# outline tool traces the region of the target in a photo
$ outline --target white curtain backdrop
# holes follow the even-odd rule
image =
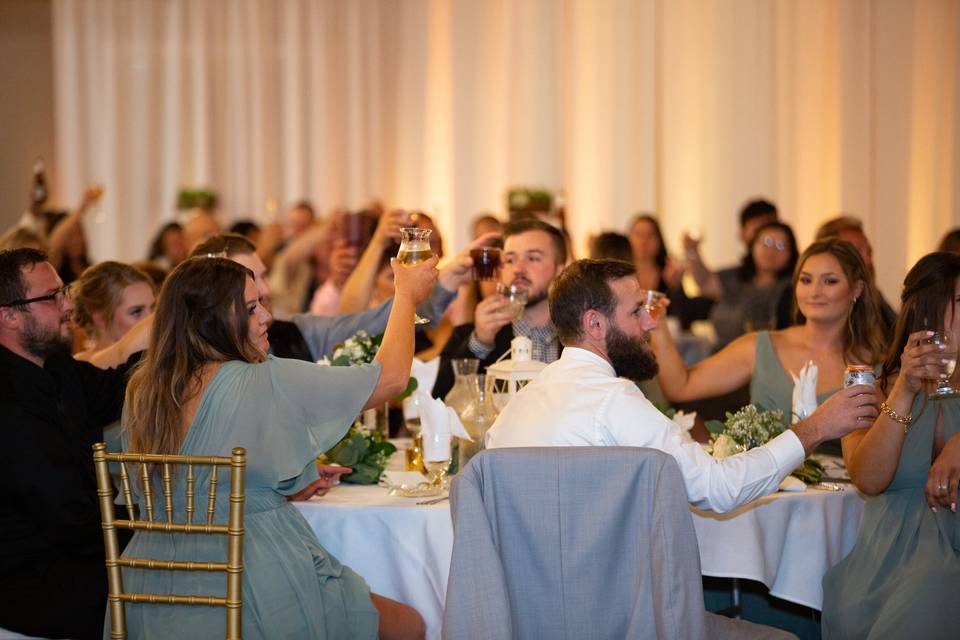
[[[483,210],[503,211],[506,187],[520,185],[565,189],[574,237],[582,243],[589,232],[621,228],[637,210],[657,211],[673,249],[683,229],[703,233],[706,258],[718,266],[738,258],[735,217],[744,200],[760,195],[774,199],[805,245],[819,222],[842,211],[861,216],[874,243],[881,287],[894,299],[906,269],[960,221],[960,105],[960,0],[299,0],[54,0],[57,171],[61,193],[72,200],[93,180],[106,184],[107,223],[89,229],[94,257],[142,258],[151,231],[172,215],[177,188],[210,186],[220,194],[225,218],[257,217],[271,198],[285,204],[307,196],[321,207],[359,207],[370,198],[435,213],[449,245],[463,245],[471,216]]]

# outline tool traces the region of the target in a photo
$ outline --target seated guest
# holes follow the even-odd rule
[[[938,247],[938,251],[947,252],[960,253],[960,229],[953,229],[945,234]]]
[[[713,459],[695,442],[684,440],[680,427],[655,408],[639,389],[637,383],[657,375],[657,361],[649,346],[649,334],[658,324],[645,307],[632,264],[609,260],[582,260],[569,265],[552,286],[549,301],[550,317],[565,348],[559,360],[546,367],[536,379],[524,386],[502,411],[487,435],[487,447],[574,446],[634,446],[655,448],[673,455],[681,468],[689,500],[698,507],[724,512],[777,489],[780,482],[823,440],[842,436],[858,426],[860,419],[872,420],[876,413],[874,389],[861,385],[837,392],[812,415],[763,446],[727,458]]]
[[[442,352],[438,376],[433,391],[434,397],[444,397],[452,387],[454,378],[450,360],[461,358],[479,358],[482,371],[509,350],[511,340],[518,335],[526,336],[533,341],[533,358],[543,362],[552,362],[559,357],[561,346],[549,317],[547,302],[548,287],[563,269],[566,262],[566,246],[563,234],[550,224],[534,219],[523,219],[505,225],[500,282],[507,285],[514,284],[528,292],[527,304],[520,318],[516,320],[504,296],[497,294],[489,296],[480,301],[475,310],[475,322],[456,327]]]
[[[854,550],[824,576],[822,627],[824,639],[869,638],[905,638],[946,639],[958,636],[953,590],[960,581],[960,517],[956,512],[960,464],[960,401],[956,397],[930,402],[928,394],[940,379],[956,388],[960,385],[960,371],[945,365],[947,352],[928,342],[933,330],[951,334],[954,358],[960,333],[960,255],[942,252],[925,255],[908,273],[903,284],[900,314],[878,383],[881,398],[886,396],[881,412],[870,428],[854,431],[843,439],[844,455],[852,481],[868,497]]]
[[[32,636],[81,640],[101,638],[107,590],[102,533],[91,445],[104,439],[102,428],[119,418],[126,381],[127,365],[105,370],[70,357],[72,304],[57,273],[41,251],[23,248],[0,252],[0,413],[4,427],[4,442],[0,452],[0,573],[0,627]],[[94,359],[101,367],[121,363],[142,346],[143,332],[133,332],[141,341],[122,340]]]
[[[603,232],[591,239],[589,251],[591,259],[615,259],[632,263],[634,255],[630,240],[624,235],[614,232]],[[660,287],[655,287],[658,291]]]
[[[150,245],[147,258],[150,261],[155,263],[160,267],[166,270],[172,269],[187,257],[189,250],[184,235],[183,228],[178,222],[168,222],[160,228]]]
[[[850,242],[858,251],[866,266],[870,278],[875,282],[875,270],[872,258],[873,254],[872,247],[863,230],[863,226],[860,220],[851,216],[840,216],[824,222],[818,229],[815,236],[815,240],[823,240],[834,237]],[[790,326],[793,322],[793,289],[788,289],[783,292],[778,303],[776,328],[784,328]],[[883,296],[881,292],[877,289],[878,303],[880,308],[882,323],[881,331],[886,335],[891,335],[896,321],[896,313]]]
[[[317,480],[315,457],[335,444],[346,432],[359,412],[384,403],[406,388],[413,356],[414,308],[431,293],[436,279],[436,257],[413,267],[395,263],[396,291],[383,341],[372,366],[324,367],[268,355],[267,328],[271,319],[249,269],[224,258],[193,258],[180,265],[167,279],[158,302],[152,337],[142,365],[132,375],[124,406],[123,424],[129,452],[196,455],[229,455],[233,446],[247,449],[243,590],[243,637],[252,638],[412,638],[424,636],[423,620],[411,607],[371,594],[364,580],[325,551],[299,511],[286,499]],[[127,606],[126,623],[130,637],[211,639],[226,633],[223,612],[209,607]],[[162,532],[136,531],[126,552],[131,556],[210,562],[226,553],[226,539],[200,536],[177,540]],[[223,577],[201,572],[176,572],[166,575],[125,568],[124,585],[133,592],[225,594]],[[216,522],[226,521],[229,485],[221,482]],[[182,521],[186,516],[181,503],[173,515]],[[179,494],[186,479],[181,475],[175,481]]]
[[[76,325],[84,331],[89,341],[86,349],[74,355],[78,360],[88,360],[94,354],[114,344],[128,332],[138,322],[152,313],[155,300],[154,284],[148,275],[129,265],[112,261],[105,261],[87,269],[81,277],[71,288],[71,297],[74,303],[73,318]]]
[[[665,292],[680,285],[681,271],[673,267],[667,252],[660,226],[656,218],[649,214],[640,214],[635,217],[629,228],[629,243],[633,254],[627,261],[633,262],[637,269],[638,279],[642,288]]]
[[[289,321],[272,320],[268,332],[270,353],[279,357],[300,359],[314,362],[332,353],[333,347],[362,330],[373,336],[383,332],[393,303],[392,298],[375,308],[364,312],[323,316],[307,314],[294,314]],[[241,264],[252,271],[265,306],[270,311],[271,290],[264,276],[266,269],[253,244],[241,235],[222,234],[212,237],[195,248],[193,256],[221,255]],[[469,249],[441,269],[437,286],[420,312],[426,317],[439,318],[454,296],[459,285],[471,277],[471,265]]]
[[[820,403],[841,388],[846,367],[850,364],[876,365],[881,361],[884,347],[876,290],[860,255],[850,243],[836,239],[815,242],[803,253],[793,278],[797,309],[797,324],[784,330],[751,332],[738,338],[719,352],[688,369],[674,347],[669,331],[658,328],[653,344],[659,366],[659,383],[666,397],[673,402],[688,402],[723,395],[749,383],[750,402],[771,409],[781,409],[788,422],[793,415],[792,396],[794,386],[790,373],[797,373],[811,359],[818,367],[817,398]],[[831,443],[826,447],[839,455],[839,443]]]

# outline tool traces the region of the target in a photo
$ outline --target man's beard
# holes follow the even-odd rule
[[[28,353],[38,358],[45,359],[58,354],[69,354],[73,339],[72,330],[66,335],[61,334],[59,324],[54,327],[39,325],[29,313],[25,315],[26,321],[19,337],[23,349]]]
[[[654,377],[658,372],[658,364],[654,355],[647,346],[645,339],[638,337],[631,338],[611,324],[606,339],[606,351],[617,376],[631,380],[638,384]]]

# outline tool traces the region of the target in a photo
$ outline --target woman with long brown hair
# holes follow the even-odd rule
[[[960,481],[960,398],[929,400],[928,395],[940,380],[946,379],[954,389],[960,384],[960,373],[947,360],[956,358],[956,342],[960,337],[960,255],[938,251],[921,258],[904,279],[900,313],[891,345],[883,365],[879,391],[887,394],[879,415],[870,428],[853,432],[842,439],[847,467],[857,488],[869,495],[854,550],[824,576],[823,638],[957,638],[954,589],[960,582],[960,517],[957,513],[957,494]],[[952,354],[930,340],[934,332],[948,333],[953,340]]]
[[[402,391],[408,380],[413,353],[414,307],[428,296],[436,279],[435,258],[414,267],[395,265],[396,295],[381,347],[372,365],[334,368],[267,356],[267,326],[272,316],[262,305],[251,271],[235,262],[224,258],[192,258],[174,269],[161,290],[148,352],[128,384],[123,420],[127,449],[133,452],[227,455],[234,446],[247,448],[243,637],[248,638],[395,638],[423,636],[423,624],[418,614],[407,606],[372,594],[363,580],[324,550],[301,514],[286,500],[317,480],[315,458],[345,435],[355,416],[367,407],[379,406]],[[173,611],[139,606],[128,610],[127,622],[132,638],[209,638],[224,635],[224,617],[211,609],[183,606]],[[199,536],[175,541],[168,533],[137,532],[127,549],[132,556],[211,561],[224,553],[226,541]],[[200,572],[159,577],[135,570],[125,570],[124,583],[134,592],[223,594],[223,580]],[[226,519],[226,494],[218,503],[217,521]],[[197,492],[209,478],[197,475]]]
[[[876,292],[862,259],[851,243],[835,239],[814,242],[798,260],[793,278],[799,324],[779,331],[756,331],[741,336],[719,352],[688,369],[675,348],[663,322],[657,329],[653,343],[660,370],[658,378],[665,397],[674,402],[688,402],[730,393],[750,383],[750,401],[767,409],[781,409],[789,421],[793,411],[792,402],[793,382],[789,372],[798,373],[805,363],[812,361],[818,366],[817,397],[819,404],[841,387],[846,367],[851,364],[878,365],[884,350]]]

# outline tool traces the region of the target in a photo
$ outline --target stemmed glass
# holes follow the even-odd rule
[[[930,344],[944,345],[946,349],[938,354],[944,359],[943,369],[944,377],[939,378],[937,388],[929,395],[929,400],[939,400],[957,397],[960,392],[952,387],[949,381],[954,372],[957,363],[958,347],[956,340],[951,332],[936,332],[925,341]]]
[[[447,433],[431,434],[422,436],[423,446],[422,453],[424,466],[427,472],[428,482],[431,487],[438,492],[445,489],[445,478],[452,462],[451,434]]]
[[[432,231],[431,229],[411,228],[401,228],[401,242],[397,257],[401,264],[414,265],[430,259],[433,255],[429,242],[429,237]],[[415,314],[414,320],[415,324],[427,324],[431,320]]]

